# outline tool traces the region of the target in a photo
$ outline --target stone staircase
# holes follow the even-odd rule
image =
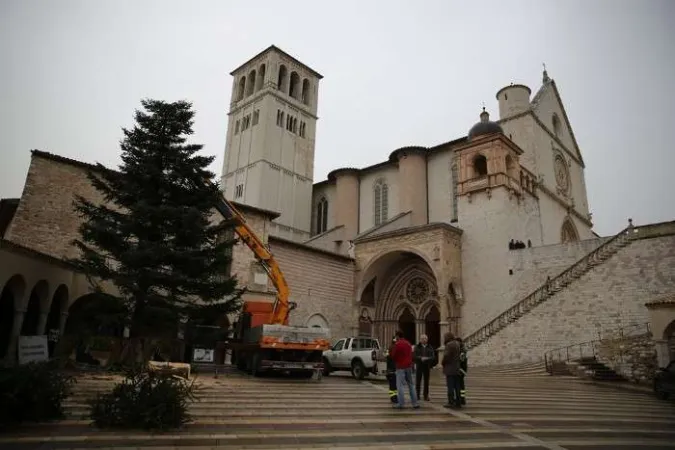
[[[620,375],[612,369],[596,359],[595,357],[585,357],[573,363],[574,368],[570,367],[570,370],[573,374],[599,381],[625,381],[625,378]],[[569,367],[572,364],[568,364]]]
[[[555,277],[549,280],[531,293],[475,332],[464,338],[464,343],[469,350],[485,342],[500,331],[526,314],[539,305],[555,295],[567,286],[587,273],[595,267],[603,263],[624,247],[628,245],[637,237],[634,226],[629,220],[629,226],[613,237],[586,255]]]

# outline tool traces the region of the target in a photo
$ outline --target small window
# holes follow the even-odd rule
[[[277,120],[276,122],[277,126],[281,127],[283,126],[284,118],[284,112],[280,110],[278,110],[277,113]]]
[[[474,177],[482,177],[488,175],[487,161],[486,157],[480,154],[475,156],[473,160],[474,173]]]
[[[239,133],[240,125],[240,120],[237,120],[235,124],[235,129],[234,133],[235,135]]]
[[[235,198],[239,198],[243,196],[243,184],[238,184],[235,189]]]
[[[252,125],[254,126],[258,124],[259,122],[259,110],[255,110],[253,114]]]

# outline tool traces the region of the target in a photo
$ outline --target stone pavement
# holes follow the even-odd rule
[[[179,432],[158,433],[130,432],[101,432],[87,425],[85,398],[110,385],[109,377],[91,377],[80,381],[77,395],[68,402],[69,419],[58,424],[30,426],[0,436],[0,449],[65,448],[163,448],[200,449],[216,447],[226,449],[271,448],[288,449],[426,449],[606,449],[675,448],[675,404],[658,400],[645,393],[618,390],[591,384],[572,377],[550,377],[537,368],[471,370],[467,388],[469,405],[462,411],[442,409],[445,393],[439,374],[434,374],[432,381],[432,403],[423,403],[421,409],[393,410],[387,396],[387,386],[381,382],[364,380],[360,382],[341,375],[327,377],[321,381],[284,378],[252,378],[233,372],[215,378],[201,377],[200,401],[191,406],[197,421]]]

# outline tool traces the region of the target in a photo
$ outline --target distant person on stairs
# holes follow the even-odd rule
[[[436,352],[434,348],[428,344],[428,336],[422,333],[419,344],[415,346],[414,357],[416,368],[416,391],[418,398],[424,398],[425,401],[430,401],[429,394],[429,388],[430,368],[436,365]],[[422,385],[422,380],[424,380],[424,386],[423,397],[421,389]]]
[[[447,408],[461,408],[460,391],[460,346],[452,333],[449,332],[444,335],[444,352],[442,361],[443,371],[446,378],[447,394],[448,402],[443,406]]]
[[[415,391],[412,372],[413,360],[413,356],[412,345],[405,339],[402,331],[396,332],[396,342],[392,348],[391,355],[396,367],[396,382],[398,397],[398,404],[394,407],[401,410],[405,404],[405,392],[404,387],[407,384],[413,408],[417,409],[420,407],[418,401]]]

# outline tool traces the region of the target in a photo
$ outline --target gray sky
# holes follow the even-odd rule
[[[231,87],[230,71],[273,43],[324,75],[320,87],[315,172],[315,182],[324,179],[329,170],[344,166],[364,166],[385,160],[391,151],[405,145],[432,145],[463,136],[477,119],[483,101],[494,118],[498,117],[496,91],[511,82],[528,84],[535,93],[541,83],[542,61],[558,85],[586,164],[586,183],[596,231],[603,236],[621,230],[630,216],[638,224],[675,219],[675,148],[668,138],[675,124],[675,0],[554,1],[351,1],[329,2],[305,1],[68,1],[0,0],[0,197],[20,197],[29,162],[29,150],[35,148],[89,162],[98,161],[112,167],[119,165],[121,126],[130,126],[142,97],[191,100],[197,110],[194,141],[205,145],[204,153],[218,155],[211,169],[220,176]]]

